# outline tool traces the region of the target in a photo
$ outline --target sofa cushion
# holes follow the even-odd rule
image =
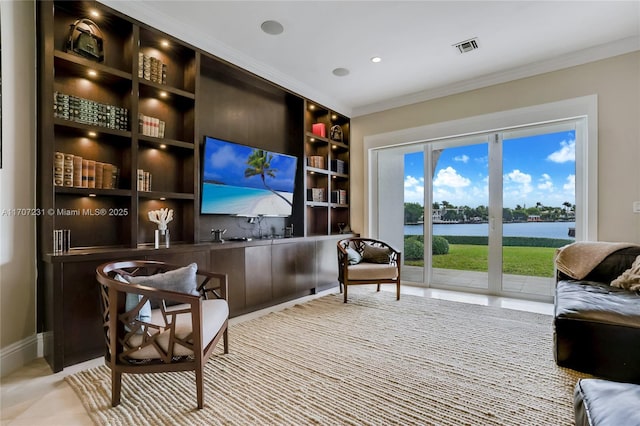
[[[598,379],[580,379],[576,385],[574,395],[575,426],[608,426],[631,425],[640,425],[640,385],[614,382]]]
[[[640,247],[629,247],[617,251],[609,255],[588,274],[584,278],[584,280],[605,283],[609,283],[617,277],[621,275],[624,271],[631,267],[637,256],[640,255]]]
[[[220,299],[201,300],[202,320],[202,325],[203,329],[202,336],[203,347],[206,347],[217,334],[229,316],[229,311],[227,301]],[[192,333],[192,322],[190,313],[185,313],[176,315],[176,336],[182,339],[186,338]],[[151,359],[160,358],[159,354],[151,344],[143,347],[129,355],[130,358],[139,359]],[[168,351],[170,330],[162,330],[156,341],[164,351]],[[174,356],[188,356],[193,355],[193,350],[179,344],[174,346]],[[160,309],[153,309],[151,323],[164,327],[165,323]],[[136,334],[129,339],[128,344],[130,348],[141,345],[143,342],[144,335]],[[168,311],[173,311],[190,308],[188,304],[179,304],[171,307]]]
[[[556,288],[555,317],[560,318],[575,319],[638,328],[640,329],[640,295],[623,289],[612,287],[607,284],[582,281],[563,281],[558,282]]]
[[[621,274],[621,275],[611,282],[611,286],[633,291],[640,291],[640,254],[634,262],[631,267]]]
[[[364,261],[356,265],[352,265],[348,266],[348,279],[351,280],[374,280],[372,281],[383,279],[396,279],[398,274],[397,267],[394,265],[378,263],[368,263]]]
[[[362,261],[362,257],[358,251],[351,247],[347,247],[346,249],[348,260],[348,264],[350,265],[354,265],[359,263]]]

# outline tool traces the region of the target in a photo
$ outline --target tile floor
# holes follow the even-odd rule
[[[76,395],[63,379],[67,375],[103,364],[103,357],[69,367],[53,375],[45,359],[39,358],[17,371],[1,379],[0,390],[0,425],[49,426],[72,426],[93,424]],[[553,315],[553,304],[537,302],[425,288],[402,285],[402,293],[506,308]],[[325,295],[337,290],[333,289],[325,292],[232,319],[231,324],[248,320],[275,310],[279,310],[308,299]],[[395,291],[391,286],[383,286],[384,291]]]

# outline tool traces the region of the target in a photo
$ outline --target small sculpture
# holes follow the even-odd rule
[[[158,224],[158,229],[161,231],[167,231],[167,224],[173,220],[173,209],[161,208],[162,209],[149,211],[148,214],[149,220],[153,222]]]

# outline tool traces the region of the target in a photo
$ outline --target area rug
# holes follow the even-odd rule
[[[230,354],[215,353],[206,366],[205,408],[197,411],[194,372],[123,376],[122,404],[115,408],[110,407],[110,370],[103,366],[78,373],[65,378],[81,399],[93,421],[100,425],[476,425],[569,425],[573,423],[572,394],[580,374],[554,365],[552,352],[552,318],[546,315],[405,295],[397,302],[393,292],[375,292],[374,288],[365,287],[349,290],[349,304],[344,304],[341,295],[330,295],[230,327]]]

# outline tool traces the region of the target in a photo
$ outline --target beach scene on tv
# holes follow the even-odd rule
[[[212,138],[206,136],[204,148],[201,214],[228,214],[248,216],[290,216],[292,212],[294,187],[297,161],[296,157]]]

